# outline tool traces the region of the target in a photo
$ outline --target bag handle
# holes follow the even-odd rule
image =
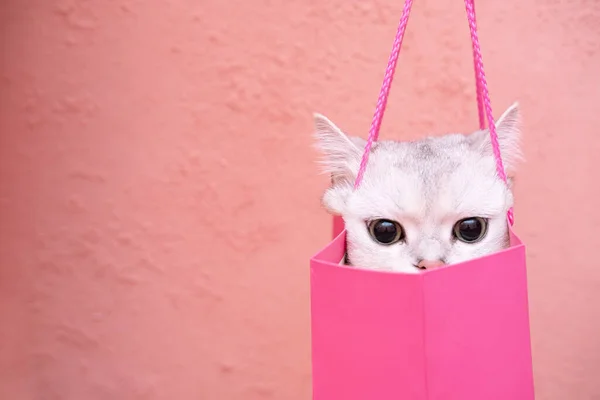
[[[486,117],[489,130],[494,158],[495,158],[497,174],[504,182],[508,184],[499,146],[495,122],[493,116],[489,93],[483,65],[483,59],[477,29],[474,0],[465,0],[465,5],[472,43],[477,97],[479,121],[479,129],[485,129]],[[354,190],[359,187],[363,179],[372,145],[377,140],[390,91],[398,58],[412,6],[414,0],[406,0],[396,34],[376,106],[358,173],[354,186]],[[512,226],[514,222],[513,208],[508,211],[507,217],[509,222]]]
[[[482,54],[478,36],[474,0],[465,0],[465,4],[471,37],[475,70],[479,121],[480,129],[485,129],[484,113],[487,118],[488,125],[493,152],[496,164],[497,175],[508,185],[508,181],[501,155],[500,147],[491,105],[491,101],[487,85],[487,82],[484,70]],[[507,213],[507,218],[511,226],[514,224],[514,214],[512,206]]]

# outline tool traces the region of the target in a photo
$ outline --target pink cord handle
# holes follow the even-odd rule
[[[491,102],[484,70],[483,61],[477,30],[474,0],[465,0],[465,4],[471,37],[475,72],[479,122],[480,129],[484,129],[486,117],[491,140],[498,176],[507,184],[507,178],[501,156],[497,133],[492,111]],[[413,0],[406,0],[384,77],[372,122],[354,187],[356,189],[360,186],[366,169],[370,152],[373,144],[378,138],[381,125],[392,83],[397,62],[413,2]],[[514,217],[512,207],[507,216],[510,224],[514,224]]]
[[[472,40],[473,50],[473,56],[475,76],[478,111],[479,126],[481,130],[485,129],[486,124],[485,123],[485,112],[482,99],[481,87],[478,75],[477,58],[475,52],[475,48]],[[472,5],[473,9],[473,20],[476,27],[476,16],[474,6],[474,1]]]
[[[490,98],[485,75],[483,63],[483,59],[477,31],[476,18],[474,0],[465,0],[466,11],[469,25],[473,50],[476,77],[477,95],[480,123],[481,130],[486,125],[482,120],[484,110],[487,117],[488,126],[496,165],[497,175],[506,183],[508,183],[502,159],[495,122],[493,116]],[[514,223],[514,215],[512,207],[507,214],[508,221],[512,226]]]
[[[362,181],[364,173],[366,169],[371,148],[373,144],[378,138],[383,115],[386,107],[396,66],[410,13],[413,0],[406,0],[393,45],[392,50],[385,73],[383,82],[378,99],[374,115],[372,121],[367,141],[355,183],[354,188],[357,189]]]

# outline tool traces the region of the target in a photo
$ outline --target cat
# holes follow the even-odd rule
[[[516,167],[523,158],[520,143],[520,106],[515,102],[496,121],[496,130],[509,185],[498,177],[488,129],[479,130],[469,134],[448,134],[410,142],[392,141],[380,141],[373,144],[362,183],[357,190],[353,189],[366,141],[360,138],[348,136],[332,122],[321,114],[314,114],[316,146],[322,154],[322,171],[331,175],[331,184],[322,196],[322,204],[328,212],[343,217],[347,233],[347,247],[346,264],[367,269],[412,273],[469,260],[493,253],[509,246],[507,212],[513,205],[512,187]]]

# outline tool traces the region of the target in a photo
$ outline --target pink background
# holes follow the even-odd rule
[[[348,131],[365,136],[403,1],[275,1],[3,0],[0,11],[0,398],[13,400],[180,399],[224,400],[311,399],[308,259],[331,238],[331,219],[320,209],[319,198],[328,178],[319,176],[311,143],[311,112],[321,111]],[[600,395],[600,272],[597,262],[600,210],[597,206],[600,111],[600,2],[587,0],[526,2],[507,0],[478,2],[481,38],[495,113],[499,115],[514,99],[521,102],[525,120],[524,147],[528,159],[517,181],[516,229],[528,247],[532,335],[537,396],[538,400],[597,399]],[[426,134],[474,129],[477,122],[470,46],[463,1],[421,0],[416,0],[382,137],[408,139]]]

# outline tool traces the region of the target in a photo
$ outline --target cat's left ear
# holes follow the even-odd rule
[[[323,203],[330,213],[340,215],[343,211],[347,198],[352,191],[353,186],[359,167],[364,147],[366,143],[362,138],[348,136],[332,122],[324,116],[320,114],[314,114],[316,146],[323,155],[321,162],[323,172],[330,174],[331,178],[331,186],[328,188],[323,197]]]
[[[521,130],[521,118],[519,104],[515,102],[496,120],[496,130],[503,163],[508,177],[513,178],[519,163],[523,159],[520,142]],[[470,135],[471,146],[478,151],[485,155],[493,155],[493,151],[488,129],[482,131],[478,131]]]

